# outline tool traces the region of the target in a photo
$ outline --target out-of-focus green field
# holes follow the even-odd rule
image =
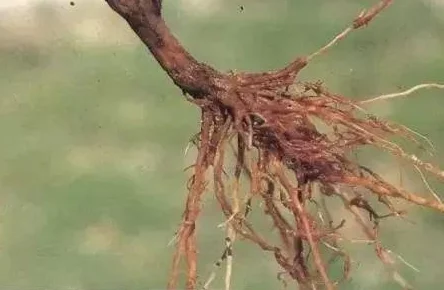
[[[79,1],[73,6],[61,1],[0,10],[0,289],[94,290],[131,289],[161,289],[166,283],[173,247],[168,245],[178,225],[186,192],[184,167],[190,164],[192,157],[183,155],[188,140],[198,129],[199,111],[186,101],[122,20],[101,1]],[[166,19],[177,36],[196,57],[223,70],[265,70],[279,68],[298,55],[307,55],[322,46],[347,25],[362,9],[377,1],[335,0],[248,0],[178,1],[164,0]],[[330,89],[354,98],[363,98],[400,90],[424,82],[444,82],[444,7],[440,1],[399,0],[365,29],[355,32],[325,55],[316,59],[300,76],[305,80],[323,80]],[[444,282],[443,270],[444,218],[438,214],[420,210],[412,213],[416,225],[400,220],[392,220],[382,224],[382,236],[391,249],[419,268],[420,274],[400,263],[401,272],[419,289],[441,289]],[[429,137],[440,152],[433,160],[444,166],[444,91],[429,90],[416,93],[410,97],[371,105],[371,111],[380,116],[401,122]],[[233,289],[279,289],[283,285],[276,279],[277,269],[272,257],[240,241],[235,246]],[[204,206],[205,221],[199,227],[202,260],[200,268],[203,282],[223,249],[223,231],[215,227],[224,220],[209,193]],[[353,278],[340,289],[397,289],[377,260],[373,258],[371,246],[353,245],[351,251],[361,250],[354,261]],[[396,175],[396,164],[379,166],[384,176]],[[444,188],[432,179],[431,184],[438,192]],[[222,287],[222,271],[214,287]],[[418,181],[417,188],[425,191]]]

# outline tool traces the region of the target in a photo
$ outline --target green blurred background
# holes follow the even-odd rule
[[[60,1],[33,2],[0,0],[0,289],[96,290],[103,289],[162,289],[166,283],[173,247],[167,246],[179,224],[186,192],[184,167],[193,161],[193,153],[185,158],[183,153],[189,139],[198,129],[199,111],[187,102],[122,20],[107,7],[104,1]],[[377,1],[332,0],[165,0],[164,14],[171,28],[193,55],[221,70],[255,71],[280,68],[297,55],[306,55],[318,49],[346,26],[363,9]],[[444,1],[438,0],[399,0],[367,28],[354,33],[327,54],[316,59],[300,76],[305,80],[322,80],[334,91],[359,99],[400,90],[424,82],[444,82]],[[415,224],[393,219],[382,225],[382,237],[389,247],[421,270],[420,274],[400,263],[401,271],[417,289],[442,289],[444,282],[444,219],[442,215],[422,210],[412,210],[411,218]],[[370,110],[379,116],[401,122],[429,137],[440,151],[444,153],[444,91],[430,90],[417,93],[410,97],[372,105]],[[241,241],[235,245],[233,289],[281,289],[282,285],[276,278],[277,268],[272,257]],[[205,280],[223,249],[223,231],[215,226],[224,220],[209,194],[204,207],[205,221],[200,225],[199,242],[201,248],[200,281]],[[353,278],[340,289],[398,289],[373,255],[371,246],[350,246],[355,253]],[[396,164],[375,163],[385,177],[396,179]],[[443,153],[435,155],[434,161],[444,165]],[[419,180],[411,179],[411,186],[423,190]],[[223,270],[213,286],[221,289]],[[441,193],[444,188],[431,179],[432,186]]]

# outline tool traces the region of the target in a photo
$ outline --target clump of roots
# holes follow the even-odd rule
[[[322,54],[353,31],[366,25],[395,0],[378,0],[375,5],[359,14],[350,25],[319,50],[308,56],[297,59],[279,72],[224,74],[192,57],[169,30],[162,16],[162,0],[106,0],[110,7],[125,19],[173,81],[202,111],[200,133],[193,139],[199,151],[196,162],[192,167],[194,172],[188,184],[189,191],[182,222],[177,234],[177,244],[168,289],[177,289],[180,262],[184,256],[187,264],[186,289],[193,290],[197,288],[197,262],[196,225],[200,212],[200,200],[211,180],[214,187],[214,194],[226,219],[223,225],[227,228],[226,248],[221,258],[227,265],[225,289],[230,289],[232,245],[236,237],[240,237],[273,254],[284,274],[297,282],[301,289],[334,289],[339,282],[330,277],[331,260],[343,259],[343,280],[349,276],[350,259],[340,242],[346,239],[340,232],[345,223],[355,223],[375,248],[376,255],[388,268],[393,278],[405,288],[410,287],[396,271],[392,253],[383,247],[378,236],[378,220],[388,216],[402,217],[404,212],[398,209],[395,200],[444,212],[444,205],[432,190],[429,197],[392,185],[376,173],[352,158],[357,149],[371,147],[412,165],[425,182],[424,171],[444,180],[444,172],[407,151],[392,140],[403,138],[417,144],[428,142],[425,137],[403,126],[383,121],[367,113],[362,106],[369,102],[405,96],[420,88],[444,88],[438,84],[422,84],[400,93],[380,96],[360,103],[331,92],[320,83],[299,82],[296,78],[299,72],[314,58]],[[260,212],[273,223],[280,242],[273,241],[253,226],[249,213],[253,210]],[[343,209],[337,210],[329,201],[336,198],[342,201]],[[375,203],[381,204],[388,213],[381,215],[374,209]],[[213,273],[202,285],[207,290],[214,277]],[[349,212],[353,218],[345,219],[344,212]],[[264,207],[254,207],[258,200]],[[375,195],[379,202],[373,202]]]
[[[348,278],[351,260],[339,242],[345,239],[339,230],[346,223],[355,223],[361,228],[369,243],[373,244],[378,257],[388,268],[393,277],[404,288],[409,288],[408,283],[396,271],[393,255],[379,242],[377,225],[381,218],[389,216],[401,217],[405,213],[394,205],[394,201],[400,200],[444,212],[444,205],[436,195],[426,196],[392,185],[376,173],[352,159],[352,153],[362,147],[371,147],[390,154],[396,158],[409,162],[422,176],[424,171],[444,180],[444,172],[430,163],[424,162],[392,141],[394,137],[406,139],[416,144],[427,143],[427,139],[406,127],[381,120],[365,111],[363,104],[331,92],[320,83],[294,82],[296,75],[312,58],[325,50],[352,30],[366,24],[391,1],[386,0],[360,16],[351,26],[318,52],[306,58],[299,58],[281,71],[258,74],[234,74],[224,75],[214,82],[211,95],[190,100],[202,108],[201,130],[194,140],[198,150],[197,160],[193,167],[194,173],[188,184],[189,192],[182,223],[177,236],[178,240],[169,289],[176,289],[179,262],[184,255],[187,263],[187,289],[195,289],[197,285],[196,233],[195,226],[200,210],[200,200],[210,180],[214,185],[214,194],[227,220],[224,224],[227,228],[227,248],[222,257],[227,260],[231,254],[231,244],[237,236],[254,243],[265,251],[272,253],[286,276],[297,281],[301,289],[334,289],[340,281],[333,281],[329,276],[330,262],[335,259],[343,259],[343,279]],[[280,240],[277,244],[269,241],[248,221],[250,210],[261,210],[272,222]],[[339,197],[343,205],[343,210],[334,212],[327,200]],[[377,213],[371,199],[375,195],[388,213],[381,215]],[[344,220],[343,211],[349,211],[354,220]],[[241,183],[249,185],[246,193],[240,194]],[[207,289],[212,280],[212,275],[202,288]],[[257,199],[264,207],[253,208]],[[228,267],[226,285],[228,290],[230,271]]]
[[[350,211],[370,242],[374,244],[377,256],[393,271],[393,277],[406,287],[406,282],[401,279],[393,266],[394,261],[378,240],[377,223],[382,217],[374,210],[364,195],[376,195],[389,212],[386,216],[400,216],[404,214],[392,204],[392,199],[400,199],[444,212],[444,206],[438,198],[428,198],[391,185],[371,170],[352,160],[349,155],[361,146],[372,146],[412,163],[419,170],[424,170],[444,179],[444,172],[412,155],[407,153],[398,145],[390,141],[391,136],[403,137],[419,144],[421,136],[402,126],[386,122],[366,113],[360,104],[342,96],[331,93],[319,83],[300,83],[288,86],[287,75],[277,78],[261,75],[242,74],[232,76],[233,89],[218,97],[218,102],[197,101],[202,109],[202,129],[196,141],[199,150],[197,162],[194,166],[195,173],[189,183],[189,195],[179,238],[182,242],[180,251],[186,254],[190,268],[195,270],[194,222],[199,214],[199,200],[205,189],[208,178],[213,178],[215,195],[227,220],[231,233],[229,239],[240,236],[256,244],[262,249],[273,253],[277,261],[287,274],[302,286],[314,289],[321,284],[328,289],[333,289],[337,282],[331,281],[328,275],[328,260],[321,253],[321,247],[344,259],[344,279],[348,274],[350,259],[337,242],[342,238],[338,231],[346,221],[333,213],[324,201],[321,206],[316,200],[338,197],[343,201],[344,210]],[[280,237],[281,244],[274,245],[266,241],[248,221],[248,214],[251,209],[251,200],[260,199],[265,207],[264,211],[271,219]],[[249,192],[241,199],[233,200],[231,195],[238,192],[241,178],[246,178],[249,183]],[[236,160],[231,168],[226,152],[232,149]],[[367,216],[361,213],[367,212],[375,225],[369,225]],[[207,176],[209,167],[213,168],[213,177]],[[309,206],[311,202],[318,204],[315,211]],[[195,287],[195,280],[189,279],[189,286]],[[270,77],[267,83],[256,79]],[[320,130],[321,125],[329,130]]]

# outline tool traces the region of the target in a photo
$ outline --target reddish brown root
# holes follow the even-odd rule
[[[339,197],[343,202],[345,210],[350,211],[355,218],[355,222],[375,247],[376,255],[390,270],[395,280],[405,288],[409,287],[396,270],[391,256],[378,239],[377,224],[383,217],[400,216],[405,213],[392,205],[392,199],[401,199],[411,203],[444,212],[444,205],[438,200],[421,196],[393,186],[371,170],[352,160],[349,156],[361,147],[370,146],[410,162],[414,166],[442,178],[444,174],[440,169],[417,158],[392,141],[393,137],[401,137],[421,145],[419,135],[405,127],[387,122],[367,113],[360,105],[343,96],[329,92],[321,83],[293,83],[296,76],[318,52],[308,58],[299,58],[281,71],[257,74],[233,74],[219,80],[217,92],[202,100],[192,100],[203,110],[202,132],[209,132],[209,136],[201,134],[198,161],[195,165],[195,178],[212,165],[215,196],[228,222],[237,234],[257,245],[263,250],[273,253],[277,262],[289,277],[297,281],[303,289],[335,289],[337,284],[350,276],[351,259],[341,245],[342,238],[340,231],[346,220],[334,214],[328,203],[328,199]],[[251,199],[261,200],[265,206],[264,213],[271,219],[280,239],[281,244],[273,244],[255,230],[248,220],[247,214],[251,209]],[[249,199],[241,205],[242,211],[233,211],[233,205],[227,195],[226,184],[230,184],[230,178],[238,181],[242,172],[250,186]],[[378,5],[358,17],[349,29],[356,29],[366,24],[392,1],[381,1]],[[338,258],[343,260],[343,277],[334,282],[328,275],[331,261]],[[381,215],[374,210],[369,200],[362,196],[363,191],[374,194],[387,209],[388,213]],[[227,148],[235,148],[233,153],[237,158],[236,164],[231,164],[225,157]],[[350,31],[346,31],[319,51],[323,52]],[[191,188],[189,196],[200,196],[203,188]],[[313,210],[309,205],[320,201],[324,205]],[[188,279],[195,277],[194,269],[188,268]],[[199,211],[187,205],[186,212]],[[235,172],[233,176],[227,176],[226,171]],[[188,254],[188,258],[196,259],[195,254]],[[368,219],[374,223],[373,227],[368,226]],[[179,237],[186,240],[185,232]],[[320,254],[328,250],[330,255]],[[201,163],[199,158],[205,158],[205,162]],[[231,166],[235,170],[224,170]],[[239,136],[235,142],[232,136]],[[367,219],[362,213],[369,214]]]
[[[207,163],[213,166],[215,193],[223,213],[238,234],[256,244],[263,250],[273,252],[277,262],[289,276],[308,289],[322,285],[327,289],[334,289],[339,281],[333,281],[328,277],[330,259],[320,252],[329,251],[331,255],[344,261],[344,280],[350,275],[350,258],[341,247],[340,227],[345,223],[342,216],[334,214],[328,205],[328,199],[338,197],[344,201],[344,208],[352,213],[363,232],[374,245],[377,255],[399,281],[399,276],[393,266],[393,260],[378,240],[377,223],[384,217],[405,214],[392,205],[392,198],[399,199],[444,212],[444,207],[440,202],[412,193],[392,185],[372,171],[349,158],[350,153],[362,146],[371,146],[392,154],[397,158],[408,158],[408,154],[399,146],[389,140],[392,136],[404,137],[419,143],[415,136],[403,127],[380,120],[370,115],[358,116],[361,112],[357,104],[344,97],[330,93],[318,83],[298,83],[297,89],[280,86],[285,80],[274,79],[277,84],[275,88],[268,86],[262,90],[257,88],[257,82],[247,80],[238,75],[237,85],[230,95],[220,96],[218,106],[201,107],[210,117],[202,122],[203,126],[211,127],[211,138],[201,138],[199,154],[206,148]],[[250,185],[249,197],[263,201],[265,213],[272,221],[281,241],[279,245],[272,244],[256,231],[245,214],[251,208],[245,201],[242,205],[243,212],[233,212],[226,188],[230,178],[238,179],[241,171]],[[388,213],[382,215],[376,212],[369,201],[360,194],[363,190],[373,193],[387,209]],[[236,164],[232,164],[224,158],[227,148],[235,148]],[[314,212],[309,204],[313,202],[319,203],[321,197],[325,198],[323,207],[318,207]],[[321,133],[313,119],[331,129],[326,133]],[[413,163],[430,171],[430,166],[418,161]],[[231,146],[233,135],[237,135],[237,145]],[[375,222],[374,227],[368,227],[368,219]],[[227,176],[227,172],[237,172],[232,176]],[[235,170],[224,170],[233,165]],[[368,214],[369,218],[362,217],[362,213]],[[293,216],[293,220],[288,219],[289,213]],[[251,82],[255,87],[254,91],[250,86]],[[334,222],[341,224],[335,227]],[[328,220],[321,217],[329,216]]]
[[[301,289],[335,289],[338,283],[350,277],[351,259],[343,248],[346,238],[340,233],[344,223],[355,223],[375,248],[376,255],[392,274],[393,278],[406,290],[410,287],[396,270],[389,250],[384,248],[378,237],[378,223],[385,217],[399,217],[406,213],[393,205],[393,200],[402,200],[408,203],[444,212],[444,206],[436,196],[428,197],[394,186],[369,169],[350,157],[359,148],[370,147],[410,163],[420,174],[424,181],[423,171],[442,179],[444,172],[430,163],[421,160],[394,142],[394,138],[403,138],[420,145],[423,136],[403,126],[390,123],[367,113],[361,106],[367,102],[357,103],[341,95],[332,93],[322,83],[296,82],[297,75],[312,59],[325,52],[353,31],[367,25],[394,0],[380,0],[371,8],[361,13],[347,28],[321,49],[308,56],[297,59],[278,72],[223,74],[195,60],[169,31],[161,16],[161,0],[107,0],[110,6],[124,18],[147,46],[163,68],[194,104],[202,109],[201,129],[197,143],[198,153],[193,176],[190,180],[188,196],[178,237],[168,289],[177,289],[181,258],[186,257],[186,289],[197,289],[197,260],[196,226],[200,213],[200,203],[208,182],[213,181],[215,198],[218,202],[232,236],[239,236],[273,255],[286,276],[296,281]],[[267,235],[258,231],[248,219],[251,210],[262,212],[273,224],[280,242],[272,242]],[[329,276],[331,263],[337,259],[343,260],[343,277],[335,281]],[[417,86],[403,93],[386,95],[368,100],[368,102],[406,95],[419,88],[443,86],[435,84]],[[376,196],[387,212],[383,215],[374,209],[371,196]],[[343,210],[339,212],[330,205],[329,201],[336,198],[343,202]],[[250,185],[248,192],[237,193],[241,183]],[[233,183],[237,194],[243,195],[243,199],[228,194]],[[343,211],[349,211],[354,220],[345,220]],[[264,204],[262,208],[251,206],[257,200]],[[231,248],[224,252],[223,259],[230,255]],[[226,155],[236,156],[234,164]],[[213,171],[213,176],[208,176],[210,167]]]

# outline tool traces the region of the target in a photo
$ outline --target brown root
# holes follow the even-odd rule
[[[439,199],[420,195],[392,185],[370,169],[349,157],[359,148],[371,147],[390,154],[396,158],[408,161],[422,174],[422,170],[444,180],[443,171],[411,154],[393,141],[394,137],[404,138],[418,145],[423,141],[420,135],[405,127],[381,120],[365,111],[358,102],[331,92],[319,82],[297,82],[296,77],[311,59],[323,53],[353,30],[367,25],[376,15],[394,1],[381,0],[373,7],[359,15],[350,26],[318,51],[307,57],[299,58],[281,70],[275,72],[224,74],[198,62],[188,54],[170,32],[161,18],[160,1],[148,0],[107,0],[111,7],[126,19],[174,81],[202,111],[201,129],[197,143],[198,155],[189,184],[189,191],[182,223],[178,232],[178,241],[168,288],[176,290],[181,257],[187,262],[186,289],[197,289],[197,260],[196,227],[200,212],[200,202],[210,179],[214,185],[214,193],[229,228],[229,242],[239,236],[267,252],[271,252],[286,275],[297,281],[301,289],[335,289],[337,284],[350,276],[351,259],[341,245],[344,238],[340,231],[344,223],[352,223],[328,205],[330,199],[339,198],[343,203],[343,210],[348,211],[374,248],[377,256],[386,265],[393,277],[405,290],[410,287],[395,269],[391,252],[383,247],[378,237],[378,222],[386,216],[402,217],[404,212],[395,208],[392,201],[398,200],[444,212],[444,205]],[[253,209],[251,200],[260,200],[264,206],[264,214],[272,221],[280,241],[277,245],[269,241],[248,221],[248,213]],[[343,259],[343,278],[334,282],[329,275],[329,264],[336,259]],[[250,186],[244,200],[230,195],[230,190],[237,192],[242,181]],[[370,199],[373,194],[389,213],[382,215],[375,210]],[[367,101],[392,98],[397,94],[391,94]],[[236,159],[234,163],[227,158],[231,153]],[[224,252],[224,260],[231,253],[231,249]],[[209,176],[210,167],[214,174]],[[406,95],[408,91],[397,95]]]
[[[203,128],[211,127],[212,138],[201,138],[199,145],[199,154],[206,151],[207,163],[214,167],[213,179],[216,197],[226,218],[237,234],[254,243],[264,250],[273,252],[279,265],[294,279],[308,289],[322,285],[327,289],[334,289],[338,281],[331,281],[328,275],[328,262],[321,253],[320,247],[327,249],[344,260],[344,279],[349,275],[350,259],[340,245],[340,227],[333,227],[332,222],[343,220],[342,216],[333,214],[328,205],[314,213],[307,204],[322,197],[326,199],[338,197],[344,201],[344,208],[354,215],[363,232],[374,245],[377,255],[399,281],[399,276],[393,266],[394,261],[378,240],[376,223],[386,216],[400,216],[405,213],[397,209],[391,203],[392,198],[399,199],[444,212],[444,205],[438,201],[395,187],[369,169],[351,160],[348,155],[361,146],[372,146],[392,154],[397,158],[406,158],[429,172],[440,174],[437,168],[410,157],[401,147],[390,141],[391,137],[400,136],[417,141],[415,136],[401,126],[378,120],[374,116],[358,117],[359,112],[358,105],[343,97],[329,92],[319,84],[298,83],[300,94],[291,93],[292,89],[278,85],[259,89],[255,81],[253,90],[245,76],[234,76],[232,82],[238,85],[226,95],[218,96],[217,106],[202,105],[202,110],[211,116],[203,121]],[[233,210],[226,188],[230,179],[239,180],[240,171],[244,171],[251,188],[250,198],[262,200],[280,238],[282,245],[273,245],[254,230],[244,213]],[[378,197],[389,213],[384,215],[378,214],[372,207],[370,202],[360,195],[362,191],[370,192]],[[229,170],[230,163],[224,158],[225,152],[230,145],[232,135],[238,136],[235,154],[238,158],[234,170]],[[333,129],[328,133],[321,133],[314,123],[314,119]],[[319,215],[330,216],[330,223],[320,219]],[[367,219],[375,222],[374,228],[368,226]],[[285,84],[285,80],[275,79],[276,84]],[[234,171],[233,176],[226,176],[229,171]],[[288,220],[288,212],[293,216],[293,220]],[[318,193],[313,192],[315,187],[320,188]],[[240,206],[247,210],[246,202]],[[363,212],[368,214],[368,219],[362,216]],[[190,196],[197,194],[191,189]],[[312,254],[307,259],[307,250]],[[197,163],[195,169],[203,167]]]

